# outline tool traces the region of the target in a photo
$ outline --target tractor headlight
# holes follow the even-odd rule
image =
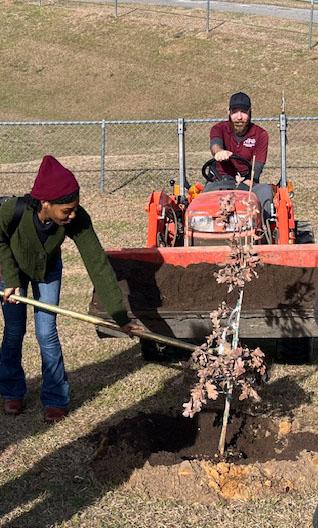
[[[253,229],[255,223],[253,219],[244,215],[231,215],[229,218],[229,222],[225,226],[225,231],[229,231],[232,232],[241,230],[242,231],[249,231]]]
[[[197,216],[192,216],[189,220],[189,225],[192,230],[200,232],[213,232],[214,224],[214,218],[210,216],[203,216],[195,215]]]

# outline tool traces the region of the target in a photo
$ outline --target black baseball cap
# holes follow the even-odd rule
[[[251,108],[251,101],[249,97],[249,96],[242,92],[238,92],[238,93],[233,94],[230,99],[229,105],[229,109],[232,110],[237,108],[245,111],[249,111]]]

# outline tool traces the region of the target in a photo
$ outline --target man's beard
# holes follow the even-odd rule
[[[250,122],[238,122],[236,123],[232,122],[232,125],[235,133],[240,136],[244,135],[248,129],[249,123]]]

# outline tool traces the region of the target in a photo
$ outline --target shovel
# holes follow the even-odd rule
[[[117,324],[106,321],[99,317],[84,314],[62,308],[58,306],[49,304],[25,297],[13,294],[9,297],[19,302],[39,308],[43,310],[57,314],[71,317],[78,320],[105,327],[106,328],[120,332],[120,328]],[[168,337],[148,331],[138,330],[132,332],[132,336],[141,337],[145,339],[155,341],[159,343],[171,345],[171,346],[192,352],[196,349],[195,345],[173,338]],[[4,292],[0,290],[0,297],[4,297]],[[127,334],[122,333],[125,337]]]

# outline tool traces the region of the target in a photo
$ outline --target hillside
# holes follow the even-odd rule
[[[120,16],[115,19],[113,6],[83,5],[76,7],[41,6],[30,3],[14,1],[1,1],[0,35],[1,49],[0,102],[0,119],[122,119],[224,116],[229,93],[242,89],[251,94],[254,102],[254,115],[263,116],[277,115],[280,111],[281,95],[284,90],[289,115],[318,115],[318,88],[316,83],[318,68],[317,48],[308,51],[307,41],[308,25],[287,21],[221,13],[212,13],[212,32],[206,34],[205,11],[130,6],[120,7]]]

